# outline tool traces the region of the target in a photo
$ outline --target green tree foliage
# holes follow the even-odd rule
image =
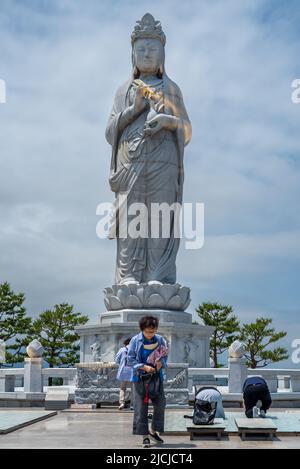
[[[66,303],[55,305],[54,309],[45,311],[33,322],[32,329],[32,334],[34,338],[38,339],[44,348],[44,358],[50,367],[61,366],[73,366],[79,359],[79,336],[75,331],[75,327],[84,324],[88,321],[88,317],[73,311],[73,306]]]
[[[229,305],[222,305],[218,303],[204,302],[195,310],[205,325],[214,327],[215,329],[212,335],[210,343],[210,354],[215,367],[219,367],[218,356],[226,350],[236,338],[239,330],[239,321],[233,313],[233,308]]]
[[[250,368],[264,367],[271,363],[278,362],[282,360],[288,359],[288,350],[282,347],[270,348],[270,345],[285,337],[287,333],[282,331],[276,332],[274,327],[269,327],[272,323],[272,319],[268,318],[258,318],[254,323],[244,324],[241,328],[239,338],[245,345],[247,362]]]
[[[28,335],[30,330],[31,322],[31,318],[26,316],[26,309],[24,305],[25,297],[24,293],[15,293],[11,288],[10,284],[6,282],[0,283],[0,338],[6,342],[6,361],[11,364],[23,361],[25,353],[25,347],[28,343],[29,339]]]

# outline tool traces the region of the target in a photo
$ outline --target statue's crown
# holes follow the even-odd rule
[[[150,13],[146,13],[141,19],[137,21],[133,33],[132,31],[131,39],[132,45],[138,38],[150,38],[159,39],[164,46],[166,42],[166,37],[162,29],[160,21],[156,21]]]

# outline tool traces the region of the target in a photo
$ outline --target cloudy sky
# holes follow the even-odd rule
[[[287,346],[296,338],[300,338],[300,214],[299,207],[300,185],[300,106],[291,102],[291,82],[300,76],[300,5],[298,0],[199,0],[177,1],[109,0],[0,0],[0,77],[7,83],[7,104],[0,104],[0,281],[7,280],[15,290],[25,292],[28,311],[33,316],[59,302],[67,301],[96,321],[98,313],[104,310],[102,289],[113,282],[116,246],[114,242],[96,238],[96,205],[114,200],[108,185],[110,149],[104,138],[104,131],[116,89],[130,75],[130,35],[136,20],[148,11],[160,19],[167,37],[166,68],[169,75],[181,88],[193,127],[193,139],[185,153],[185,201],[205,203],[205,245],[200,251],[187,251],[182,244],[178,260],[178,281],[192,288],[191,313],[201,301],[216,301],[232,305],[242,321],[254,320],[258,316],[272,317],[276,327],[288,331]],[[279,365],[296,366],[289,361]]]

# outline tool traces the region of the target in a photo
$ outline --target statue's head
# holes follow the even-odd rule
[[[132,48],[132,52],[133,72],[134,78],[138,78],[141,73],[146,73],[157,74],[157,76],[162,77],[164,72],[165,51],[164,50],[166,39],[165,35],[162,30],[160,22],[155,20],[151,14],[147,13],[137,23],[131,36]]]

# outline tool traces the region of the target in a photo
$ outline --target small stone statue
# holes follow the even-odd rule
[[[38,358],[42,357],[44,351],[43,347],[40,342],[36,339],[35,339],[28,345],[26,350],[29,357],[32,358]]]
[[[229,357],[232,358],[242,358],[245,353],[245,347],[243,343],[241,341],[237,340],[233,342],[229,348]]]
[[[100,362],[101,360],[101,346],[99,342],[95,342],[95,343],[91,345],[92,357],[92,361],[95,362]]]

